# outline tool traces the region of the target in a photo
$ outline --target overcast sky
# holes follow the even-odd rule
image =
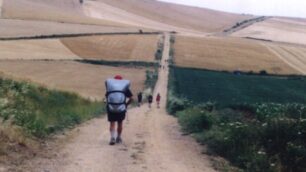
[[[177,3],[195,6],[204,7],[212,9],[230,12],[241,13],[253,14],[258,15],[273,15],[280,16],[297,17],[306,18],[306,0],[161,0],[161,1]]]

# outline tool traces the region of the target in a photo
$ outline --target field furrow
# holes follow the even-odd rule
[[[302,50],[303,48],[296,47],[292,47],[279,45],[265,44],[266,47],[272,52],[278,56],[276,57],[278,57],[286,63],[298,71],[303,74],[306,74],[306,53],[303,53],[306,50]],[[302,55],[301,53],[302,52]]]
[[[154,56],[157,49],[158,39],[159,41],[159,36],[155,35],[108,35],[106,36],[93,36],[87,37],[67,38],[61,39],[61,42],[67,47],[74,53],[80,57],[87,59],[103,60],[116,61],[138,61],[153,62],[155,58]]]

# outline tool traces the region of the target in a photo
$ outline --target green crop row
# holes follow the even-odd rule
[[[306,103],[306,77],[274,76],[265,75],[267,76],[253,75],[236,75],[231,73],[210,71],[204,70],[182,68],[176,67],[172,67],[170,71],[170,82],[173,86],[173,90],[176,96],[185,98],[194,103],[195,104],[199,104],[202,102],[215,102],[218,106],[223,107],[240,104],[249,103]]]

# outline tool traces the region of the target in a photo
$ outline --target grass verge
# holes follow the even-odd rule
[[[64,128],[71,127],[93,117],[101,115],[104,111],[104,107],[101,102],[92,102],[82,98],[76,94],[53,90],[49,90],[45,88],[25,82],[18,82],[7,79],[0,78],[0,116],[4,121],[8,120],[12,120],[14,124],[22,127],[29,134],[39,138],[43,138],[57,131],[63,130]]]

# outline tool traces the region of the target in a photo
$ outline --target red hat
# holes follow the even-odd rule
[[[116,75],[114,78],[114,79],[121,80],[124,78],[120,75]]]

